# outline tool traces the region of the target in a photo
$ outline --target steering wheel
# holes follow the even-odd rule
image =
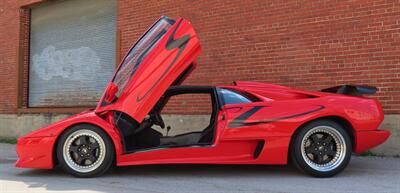
[[[158,113],[152,113],[149,118],[145,118],[143,122],[134,132],[134,134],[136,134],[147,128],[151,127],[153,124],[158,125],[163,129],[165,128],[165,124],[160,114]]]
[[[160,113],[154,113],[152,117],[153,121],[153,123],[159,126],[163,129],[165,128],[165,124],[164,121],[161,116]]]

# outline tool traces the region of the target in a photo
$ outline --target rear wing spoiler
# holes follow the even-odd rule
[[[323,89],[320,91],[325,92],[334,93],[347,95],[354,96],[361,96],[365,94],[374,94],[379,90],[375,87],[370,86],[352,85],[340,85],[342,86],[337,86]]]

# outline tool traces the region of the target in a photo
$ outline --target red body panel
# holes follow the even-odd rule
[[[55,135],[51,137],[44,137],[18,138],[18,144],[16,150],[19,157],[18,161],[16,163],[16,167],[31,168],[51,169],[54,165],[52,154],[53,150],[54,144],[57,138]]]
[[[381,144],[387,140],[391,133],[388,131],[380,131],[375,130],[373,131],[362,131],[356,132],[355,137],[355,143],[356,145],[354,149],[354,152],[359,153],[365,152],[366,151]]]
[[[245,164],[286,164],[290,143],[297,129],[306,123],[319,118],[335,117],[347,121],[351,127],[350,131],[354,140],[354,151],[359,153],[378,145],[386,140],[391,132],[376,130],[383,120],[383,113],[380,104],[374,99],[319,92],[305,91],[277,85],[251,82],[237,82],[233,85],[220,85],[216,87],[228,88],[248,93],[260,99],[258,102],[222,106],[218,114],[216,130],[213,144],[205,147],[187,147],[155,149],[127,154],[124,154],[119,132],[113,124],[112,111],[123,111],[140,123],[165,91],[187,68],[195,59],[200,52],[199,42],[195,33],[189,22],[179,18],[149,55],[143,59],[143,63],[137,70],[136,74],[131,78],[119,97],[116,101],[112,101],[114,97],[107,96],[107,89],[101,100],[102,102],[106,96],[110,104],[104,105],[100,102],[96,110],[81,113],[33,132],[19,139],[17,146],[18,159],[16,167],[39,168],[54,168],[53,156],[56,149],[57,140],[64,131],[75,124],[86,123],[95,125],[104,130],[110,137],[114,143],[116,155],[116,164],[120,166],[144,164],[179,163]],[[176,41],[187,34],[191,37],[183,51],[178,47],[174,49],[165,49],[169,37]],[[111,84],[107,87],[112,92],[117,92],[117,88]],[[256,153],[258,147],[260,151]]]

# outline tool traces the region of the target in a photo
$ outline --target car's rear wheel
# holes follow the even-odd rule
[[[109,170],[113,163],[114,155],[114,151],[111,139],[108,136],[103,130],[95,126],[88,124],[79,124],[68,129],[60,138],[57,147],[57,159],[62,168],[67,172],[78,177],[91,177],[100,175]]]
[[[313,176],[320,177],[330,177],[340,172],[346,167],[350,160],[352,149],[351,139],[345,129],[341,125],[329,120],[317,120],[306,125],[295,135],[292,141],[290,153],[292,161],[297,168]]]

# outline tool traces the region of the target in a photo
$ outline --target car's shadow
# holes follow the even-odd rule
[[[218,187],[217,183],[213,184],[212,181],[217,181],[221,179],[227,182],[240,179],[246,181],[256,179],[281,178],[297,178],[301,176],[308,178],[293,168],[288,166],[241,165],[151,165],[147,166],[140,166],[118,167],[100,177],[84,179],[74,177],[65,173],[59,167],[53,170],[21,169],[9,168],[18,171],[13,175],[7,175],[7,179],[1,179],[7,181],[22,182],[30,188],[42,188],[53,191],[62,191],[87,190],[103,192],[119,192],[119,190],[125,190],[129,192],[163,192],[162,188],[171,189],[176,188],[180,185],[181,192],[186,192],[192,189],[196,192],[207,186],[209,188]]]
[[[265,177],[270,176],[277,176],[283,175],[287,177],[292,176],[305,176],[293,167],[288,165],[218,165],[196,164],[167,164],[165,165],[147,165],[137,166],[115,167],[111,169],[111,171],[97,178],[110,178],[126,176],[127,177],[146,177],[151,176],[164,177],[179,176],[196,178],[200,176],[207,177],[227,177],[231,176],[252,177],[261,176]],[[19,172],[16,176],[33,177],[47,176],[58,177],[74,177],[66,173],[60,168],[58,167],[52,170],[47,170],[29,169]],[[96,178],[87,178],[91,180]]]
[[[102,192],[120,192],[122,191],[133,192],[235,192],[238,190],[243,190],[251,192],[265,192],[271,187],[278,186],[280,183],[285,184],[300,184],[328,182],[330,183],[328,179],[321,179],[310,177],[289,166],[251,165],[162,165],[134,166],[114,168],[111,172],[99,177],[86,179],[76,178],[70,175],[66,174],[59,168],[52,170],[16,169],[11,166],[11,164],[6,164],[10,167],[4,175],[0,175],[0,180],[18,183],[22,182],[30,188],[41,188],[52,191],[80,191],[85,192],[86,190]],[[345,178],[361,174],[357,171],[344,172],[334,178],[346,177]],[[361,167],[369,167],[365,165]]]

